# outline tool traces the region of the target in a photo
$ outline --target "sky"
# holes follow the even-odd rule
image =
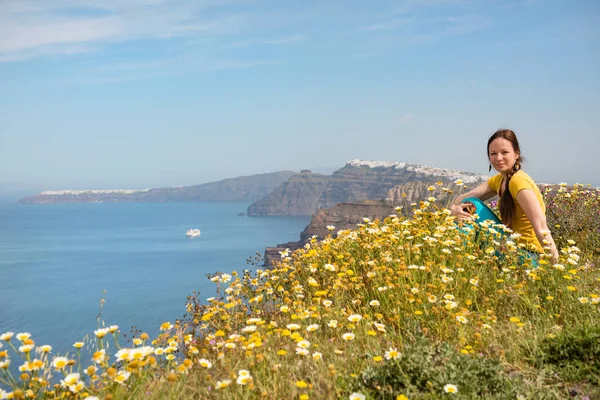
[[[596,0],[316,0],[0,0],[0,194],[63,189],[129,189],[199,184],[231,177],[283,170],[331,172],[353,159],[406,162],[487,174],[486,140],[497,128],[511,128],[518,134],[526,170],[537,182],[589,183],[600,187],[600,3]]]

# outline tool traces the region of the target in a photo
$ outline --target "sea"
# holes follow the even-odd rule
[[[0,332],[29,332],[37,345],[50,344],[55,354],[73,350],[72,344],[93,333],[100,326],[118,325],[122,334],[128,335],[133,330],[144,331],[155,337],[161,323],[184,317],[187,297],[195,292],[202,301],[216,294],[216,286],[205,275],[216,272],[228,273],[257,268],[247,261],[264,251],[265,247],[299,239],[301,232],[310,221],[310,217],[250,217],[237,215],[247,210],[249,203],[82,204],[46,205],[25,205],[0,200]],[[195,227],[201,231],[200,237],[188,238],[184,232]]]

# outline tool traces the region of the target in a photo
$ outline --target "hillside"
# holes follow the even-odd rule
[[[366,200],[381,200],[387,198],[390,189],[412,182],[423,182],[429,184],[439,181],[446,183],[454,182],[460,180],[466,183],[475,183],[484,181],[488,176],[471,173],[406,163],[352,160],[343,167],[335,171],[331,176],[305,173],[295,175],[264,198],[250,205],[248,209],[248,215],[313,215],[317,210],[330,207],[338,203]]]
[[[27,204],[87,203],[153,203],[176,202],[218,202],[241,201],[255,201],[265,196],[295,174],[291,171],[280,171],[276,172],[237,177],[198,185],[137,190],[76,190],[46,191],[33,196],[22,199],[18,203]]]

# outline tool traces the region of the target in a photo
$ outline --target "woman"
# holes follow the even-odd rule
[[[466,210],[467,204],[460,202],[469,197],[474,197],[484,201],[498,195],[502,223],[520,236],[516,241],[526,245],[528,251],[539,254],[544,253],[544,246],[549,247],[552,263],[558,263],[558,251],[548,228],[545,213],[545,205],[539,189],[531,177],[521,170],[523,160],[516,135],[512,130],[504,129],[495,132],[488,140],[487,150],[490,163],[490,171],[492,167],[499,173],[472,190],[456,198],[450,207],[451,214],[464,219],[474,219]]]

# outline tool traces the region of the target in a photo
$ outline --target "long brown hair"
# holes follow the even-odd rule
[[[520,170],[524,159],[521,155],[520,147],[516,135],[512,130],[506,129],[497,130],[489,139],[487,146],[488,160],[490,156],[489,149],[491,144],[495,139],[502,138],[511,142],[513,149],[518,156],[518,157],[513,167],[506,177],[506,185],[500,201],[500,213],[502,222],[508,227],[511,227],[515,211],[515,203],[509,189],[510,180],[515,173]]]

